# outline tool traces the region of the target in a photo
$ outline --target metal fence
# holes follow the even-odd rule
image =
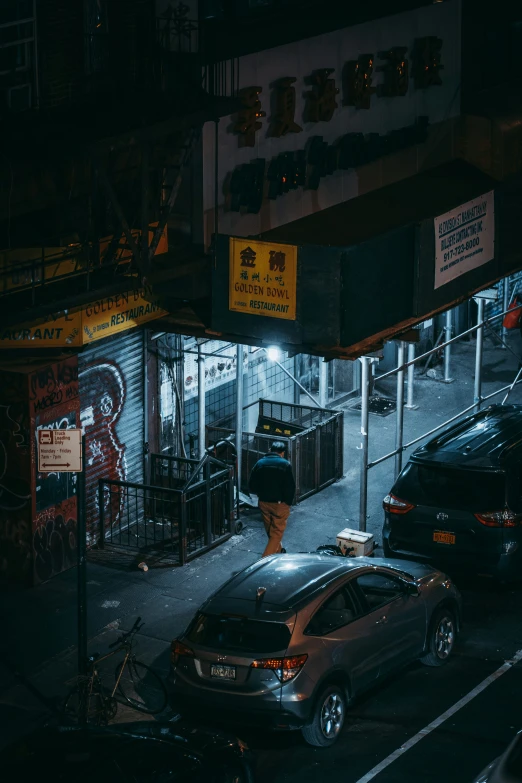
[[[285,442],[287,458],[292,466],[296,482],[295,502],[297,503],[343,477],[343,412],[286,403],[259,400],[258,428],[268,426],[269,432],[243,432],[241,454],[241,491],[248,494],[248,480],[252,469],[257,460],[268,453],[274,440]],[[207,447],[225,439],[235,440],[235,433],[232,429],[214,426],[206,426],[206,443]]]
[[[434,434],[472,411],[478,412],[483,403],[500,394],[505,393],[502,404],[506,402],[513,388],[522,381],[522,366],[517,372],[512,382],[487,395],[482,395],[482,364],[484,335],[485,329],[496,342],[519,358],[505,342],[502,337],[503,329],[499,333],[500,319],[509,311],[502,307],[500,312],[489,318],[485,318],[485,305],[488,300],[488,291],[475,295],[477,306],[477,324],[461,333],[441,343],[437,343],[434,348],[414,358],[405,359],[406,343],[398,338],[398,367],[377,376],[379,382],[396,374],[397,384],[396,426],[395,450],[369,462],[369,402],[371,382],[371,364],[378,360],[373,356],[361,356],[361,448],[359,530],[365,531],[367,518],[368,473],[370,469],[391,458],[395,458],[395,478],[402,470],[404,451]],[[404,422],[404,392],[405,370],[409,370],[410,388],[413,380],[413,367],[438,351],[444,349],[445,376],[449,374],[449,368],[451,345],[464,337],[476,333],[475,372],[472,404],[431,430],[405,443],[403,430]]]
[[[109,546],[151,555],[160,558],[169,556],[181,565],[227,539],[232,534],[233,472],[229,467],[209,456],[199,461],[152,454],[152,475],[154,483],[149,485],[100,479],[99,484],[99,525],[98,548]]]

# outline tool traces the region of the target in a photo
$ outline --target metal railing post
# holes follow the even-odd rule
[[[452,309],[445,312],[444,341],[446,343],[444,350],[444,376],[443,381],[446,383],[451,383],[455,380],[450,375],[451,344],[448,343],[452,336]]]
[[[395,457],[395,479],[402,470],[402,459],[404,407],[404,369],[399,369],[397,373],[396,411],[396,430],[395,447],[398,451]],[[405,362],[405,341],[398,341],[398,367],[402,367]]]
[[[198,363],[198,455],[201,460],[205,454],[205,425],[206,421],[205,400],[205,357],[201,349],[201,345],[198,341],[198,355],[197,359]]]
[[[328,365],[326,361],[319,356],[319,401],[320,407],[325,408],[327,404],[328,400]]]
[[[243,430],[243,379],[244,349],[243,345],[237,344],[236,373],[236,411],[235,434],[236,455],[237,467],[237,490],[238,494],[237,503],[237,512],[239,517],[239,492],[241,491],[242,473],[242,452]]]
[[[408,343],[408,363],[410,363],[407,369],[407,402],[405,407],[413,411],[419,407],[413,403],[414,379],[415,366],[413,362],[415,361],[415,343]]]
[[[361,367],[361,437],[360,492],[359,531],[366,532],[367,502],[368,460],[368,433],[370,384],[369,374],[371,362],[371,358],[367,356],[360,357]]]
[[[502,307],[503,311],[507,311],[510,303],[510,276],[505,276],[503,283],[503,305]],[[501,335],[504,342],[505,342],[508,334],[508,330],[502,324],[501,329]],[[506,346],[501,343],[501,348],[505,350]]]
[[[485,299],[474,296],[478,308],[477,317],[476,344],[475,369],[474,390],[474,403],[476,413],[480,410],[482,398],[481,396],[482,384],[482,368],[483,346],[484,329],[483,325],[484,315],[484,309]]]

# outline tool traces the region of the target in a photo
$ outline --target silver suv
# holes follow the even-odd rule
[[[337,557],[327,554],[276,555],[262,559],[232,578],[204,603],[183,635],[171,644],[171,670],[168,681],[173,706],[183,713],[196,711],[200,718],[217,712],[221,718],[248,723],[268,723],[276,729],[301,729],[307,743],[317,746],[333,745],[343,725],[347,706],[355,696],[406,663],[419,658],[427,665],[438,666],[446,663],[453,649],[461,618],[461,597],[449,578],[432,567],[404,561]]]

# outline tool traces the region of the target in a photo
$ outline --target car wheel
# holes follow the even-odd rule
[[[335,684],[326,688],[321,694],[317,702],[312,720],[310,724],[302,728],[302,734],[307,744],[318,747],[328,747],[334,744],[338,737],[344,724],[347,700],[343,690]]]
[[[448,661],[452,653],[457,633],[457,627],[454,613],[448,609],[444,608],[436,610],[432,618],[427,643],[427,653],[420,659],[423,664],[430,666],[442,666]]]

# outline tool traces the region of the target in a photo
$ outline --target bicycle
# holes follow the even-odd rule
[[[79,722],[101,725],[105,725],[116,716],[118,706],[116,692],[131,706],[138,711],[149,714],[156,714],[163,711],[167,705],[168,697],[164,682],[156,672],[147,665],[137,660],[133,652],[135,634],[142,628],[141,617],[138,617],[131,630],[123,634],[109,647],[112,651],[101,656],[96,654],[88,659],[88,674],[79,676],[66,698],[63,707],[63,716],[67,719],[74,719]],[[110,690],[103,685],[98,670],[99,664],[123,651],[126,657],[116,666],[114,687]]]

